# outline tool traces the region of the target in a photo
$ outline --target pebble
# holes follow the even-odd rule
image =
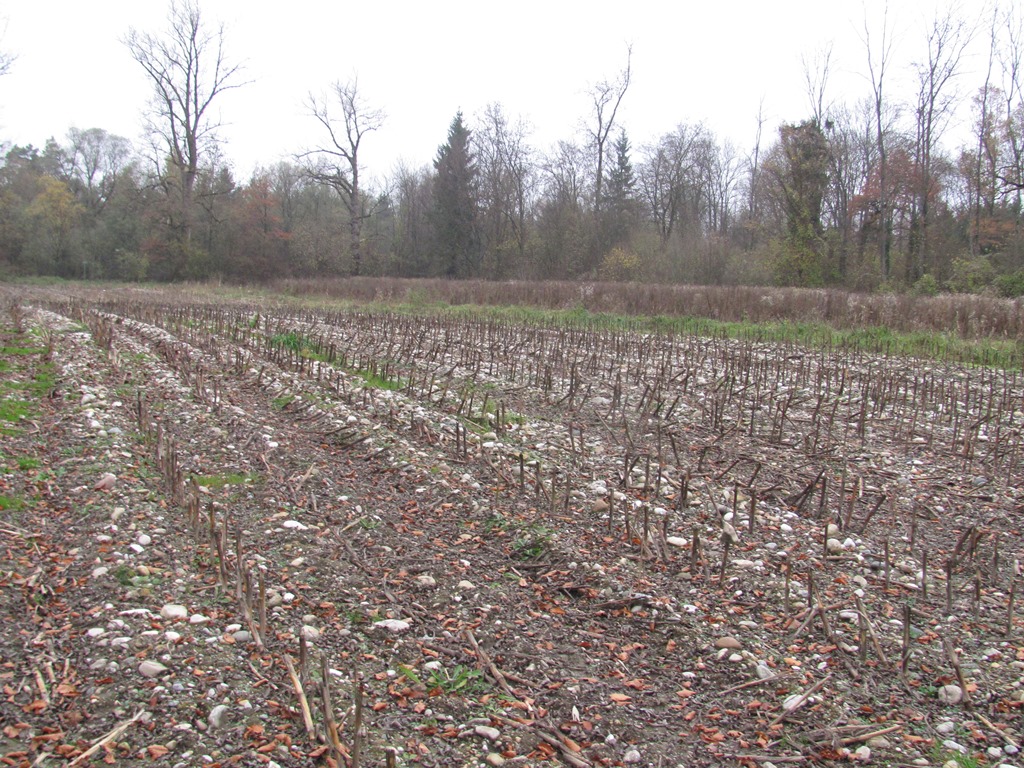
[[[856,749],[853,754],[853,759],[859,762],[870,762],[872,753],[870,747],[862,745]]]
[[[500,731],[496,728],[484,725],[478,725],[474,727],[473,732],[477,735],[482,737],[490,741],[496,741],[500,736]]]
[[[945,721],[938,724],[934,730],[941,735],[948,735],[954,732],[956,728],[956,724],[951,721]]]
[[[436,585],[436,579],[430,574],[423,573],[416,577],[416,584],[422,588],[434,588]]]
[[[183,619],[188,616],[188,609],[184,605],[176,604],[165,604],[161,609],[160,614],[163,619],[168,620],[174,620]]]
[[[938,698],[943,704],[950,705],[955,705],[961,702],[963,698],[963,690],[957,685],[950,684],[939,687],[938,691]]]
[[[92,578],[99,578],[105,575],[109,572],[109,568],[105,566],[99,566],[92,571]]]
[[[839,553],[843,551],[843,544],[838,539],[834,538],[828,538],[826,546],[828,553],[833,554]]]
[[[487,755],[484,762],[489,766],[503,766],[507,760],[499,753],[492,752]]]
[[[375,622],[373,626],[395,633],[400,633],[410,629],[410,624],[408,621],[395,619],[385,619],[380,621]]]
[[[142,533],[137,536],[136,541],[139,545],[144,546],[149,546],[152,542],[152,538],[148,534]]]
[[[229,706],[221,704],[214,707],[211,711],[207,719],[211,729],[217,729],[221,728],[228,722]]]
[[[321,634],[320,630],[315,627],[308,625],[303,625],[300,630],[300,635],[308,642],[315,642],[319,639]]]
[[[641,753],[636,748],[626,751],[623,757],[623,762],[628,764],[639,763],[642,759]]]
[[[141,675],[148,678],[157,678],[169,670],[165,665],[155,661],[147,659],[140,663],[138,670]]]
[[[189,620],[189,624],[202,624],[210,622],[212,620],[207,616],[200,613],[190,615]]]
[[[245,630],[240,630],[233,633],[232,636],[236,643],[241,644],[245,644],[249,643],[252,639],[251,633]]]
[[[90,638],[95,638],[105,634],[106,630],[100,627],[93,627],[86,631],[86,636]]]
[[[951,739],[943,740],[943,746],[952,751],[958,752],[965,755],[968,751],[966,747]]]
[[[684,548],[690,545],[690,540],[682,537],[674,536],[669,536],[666,540],[667,544],[680,548]]]
[[[474,584],[467,580],[460,580],[457,585],[458,589],[465,591],[472,590],[476,588]]]
[[[743,647],[737,639],[730,636],[725,636],[716,639],[715,644],[715,648],[737,650]]]

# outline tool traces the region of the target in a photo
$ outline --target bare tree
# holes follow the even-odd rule
[[[614,126],[618,110],[630,84],[631,76],[631,57],[632,49],[630,45],[627,49],[627,61],[626,66],[613,81],[603,80],[592,87],[589,94],[593,105],[593,125],[588,129],[596,157],[596,169],[594,181],[594,210],[600,210],[602,202],[603,164],[609,136]]]
[[[812,112],[812,118],[823,130],[827,130],[827,107],[825,103],[825,96],[830,75],[832,71],[832,44],[829,43],[815,52],[812,60],[801,57],[804,73],[805,85]]]
[[[113,194],[122,172],[132,160],[132,146],[129,140],[97,128],[86,129],[70,128],[68,134],[68,145],[64,151],[68,166],[66,173],[80,199],[91,213],[97,214],[101,212]]]
[[[358,77],[354,76],[348,82],[335,82],[332,89],[340,117],[328,104],[328,98],[309,95],[308,103],[311,113],[326,130],[329,142],[303,154],[307,162],[307,173],[314,180],[330,187],[340,196],[349,218],[349,243],[352,275],[359,275],[362,270],[362,223],[369,214],[365,209],[361,185],[359,152],[365,135],[380,128],[383,124],[386,116],[383,110],[372,108],[368,105],[359,90]]]
[[[522,120],[511,124],[500,104],[492,103],[486,107],[480,119],[480,126],[476,131],[477,159],[480,176],[480,194],[484,220],[484,236],[492,256],[514,247],[520,259],[524,256],[527,236],[527,207],[532,175],[531,150],[527,143],[528,128]],[[495,264],[499,271],[509,265]]]
[[[172,186],[176,186],[181,207],[178,224],[185,247],[191,244],[193,196],[201,162],[206,153],[216,146],[216,130],[220,124],[209,115],[211,105],[220,94],[244,84],[238,80],[242,66],[229,63],[224,53],[224,28],[222,24],[211,30],[204,25],[197,0],[171,0],[167,30],[159,36],[131,28],[123,41],[134,59],[144,70],[154,87],[153,101],[146,115],[147,127],[166,157],[174,177]]]
[[[891,269],[891,251],[893,216],[888,186],[888,175],[886,133],[888,125],[887,114],[888,110],[885,91],[887,70],[891,61],[893,42],[892,32],[889,26],[888,3],[882,15],[881,36],[877,49],[873,42],[867,14],[865,10],[863,43],[866,47],[868,71],[871,83],[875,124],[875,134],[878,156],[879,197],[877,203],[877,212],[880,219],[879,260],[883,279],[888,279]]]
[[[933,157],[939,139],[958,100],[958,96],[953,87],[953,81],[959,73],[960,61],[973,34],[964,20],[948,10],[944,16],[934,19],[927,34],[927,59],[917,65],[918,91],[916,110],[916,128],[915,159],[917,187],[912,215],[910,252],[908,256],[906,276],[909,282],[917,280],[929,267],[928,229],[932,217],[931,202],[933,195],[934,162]]]
[[[1012,196],[1014,209],[1020,213],[1024,191],[1024,17],[1013,5],[1005,15],[1006,40],[1000,50],[999,59],[1002,71],[1003,92],[1005,112],[1003,130],[1003,150],[998,177],[1006,194]]]

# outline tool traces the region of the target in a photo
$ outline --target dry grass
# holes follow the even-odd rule
[[[583,309],[593,312],[643,316],[696,317],[728,322],[821,322],[838,329],[851,329],[883,327],[896,332],[953,333],[965,338],[996,338],[1024,340],[1024,301],[973,295],[945,295],[934,297],[887,294],[858,294],[835,290],[733,286],[660,285],[590,282],[505,282],[426,280],[387,278],[352,278],[335,280],[288,280],[275,284],[274,289],[293,295],[320,295],[360,302],[404,302],[418,304],[521,306],[545,309]]]

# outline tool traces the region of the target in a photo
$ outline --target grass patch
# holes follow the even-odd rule
[[[3,495],[0,495],[0,511],[7,511],[16,512],[24,509],[26,505],[25,501],[21,498]]]
[[[216,475],[193,476],[193,478],[198,485],[214,490],[219,490],[229,485],[241,485],[254,482],[258,479],[258,475],[253,474],[229,473]]]
[[[24,471],[28,471],[40,468],[42,464],[40,460],[32,457],[19,457],[17,460],[17,465],[20,470]]]
[[[320,351],[319,344],[296,332],[289,332],[271,336],[270,341],[274,346],[290,350],[297,353],[301,358],[317,360],[321,362],[329,362],[328,356]]]
[[[283,410],[296,399],[296,396],[292,394],[284,395],[272,399],[271,404],[275,410]]]

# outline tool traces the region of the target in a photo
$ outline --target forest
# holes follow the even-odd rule
[[[579,131],[547,148],[532,145],[530,125],[496,101],[476,115],[455,114],[448,126],[437,126],[438,148],[432,162],[419,168],[401,164],[382,179],[367,183],[361,154],[387,118],[386,109],[360,88],[358,77],[337,81],[325,97],[308,97],[309,118],[321,128],[322,143],[236,179],[212,114],[224,91],[245,85],[238,66],[230,61],[224,29],[209,23],[195,0],[172,3],[166,30],[131,30],[124,39],[126,54],[152,81],[154,101],[141,110],[149,141],[136,143],[98,127],[76,128],[40,147],[4,144],[0,181],[0,277],[51,276],[78,279],[267,281],[280,278],[368,276],[807,286],[826,286],[858,291],[981,292],[1013,297],[1024,294],[1024,25],[1018,8],[973,23],[955,9],[921,26],[914,98],[900,101],[891,94],[892,32],[884,19],[864,28],[866,97],[847,103],[826,98],[834,65],[828,47],[804,62],[807,114],[776,126],[759,115],[754,145],[739,148],[698,122],[683,122],[654,141],[635,146],[620,111],[634,77],[629,50],[616,73],[590,86]],[[988,41],[983,81],[970,83],[964,75],[965,49],[980,37]],[[970,103],[971,134],[956,147],[944,142],[955,108]],[[8,74],[18,61],[0,55],[0,72]]]

